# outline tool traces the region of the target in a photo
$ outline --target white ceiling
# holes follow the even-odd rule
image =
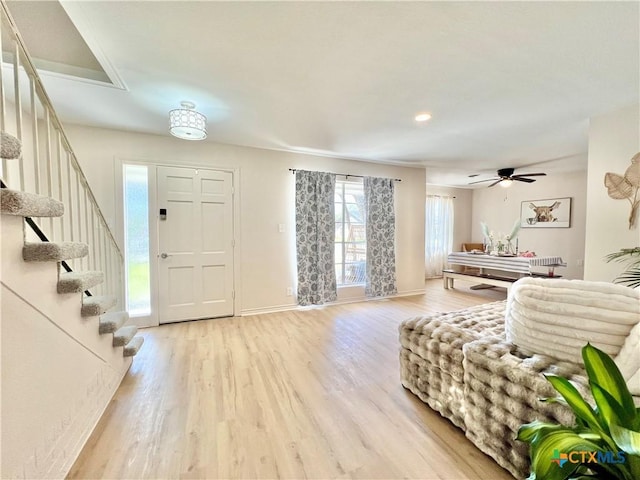
[[[62,1],[62,5],[107,72],[115,72],[126,86],[126,90],[45,75],[46,87],[64,121],[94,126],[168,135],[168,111],[184,100],[192,101],[208,118],[209,141],[320,154],[381,162],[426,166],[429,183],[467,185],[471,173],[485,174],[472,180],[491,177],[497,168],[530,166],[517,171],[567,171],[585,168],[589,117],[639,102],[640,72],[640,4],[636,2],[199,2]],[[434,119],[420,126],[412,119],[418,111],[430,111]]]

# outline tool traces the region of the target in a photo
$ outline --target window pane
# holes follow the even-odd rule
[[[355,243],[349,242],[345,244],[345,262],[349,262],[366,261],[366,243]]]
[[[344,270],[345,268],[345,284],[360,284],[365,282],[365,273],[366,266],[364,260],[359,262],[349,263],[345,263]]]
[[[349,198],[346,199],[347,202],[351,202],[355,199],[364,199],[364,194],[362,181],[358,182],[344,182],[345,196]]]
[[[336,272],[339,285],[351,285],[364,283],[366,263],[366,239],[364,205],[364,195],[362,182],[344,181],[337,180],[336,185],[336,243],[335,247],[336,257]],[[345,218],[342,218],[343,208],[345,212]],[[343,198],[345,203],[341,202]]]
[[[135,316],[149,315],[151,311],[150,278],[149,269],[149,233],[148,210],[148,178],[146,166],[130,165],[124,165],[125,244],[127,295],[127,309],[130,315]]]
[[[347,214],[348,218],[345,220],[351,223],[362,223],[365,221],[364,212],[364,205],[353,204],[347,203],[346,206]]]
[[[335,242],[341,242],[344,240],[343,237],[343,224],[341,223],[336,223],[335,226]]]
[[[336,264],[336,273],[337,285],[343,285],[343,267],[341,263],[340,264]]]
[[[347,230],[347,236],[346,240],[353,242],[364,242],[366,239],[366,235],[365,228],[364,224],[350,224],[346,226]]]

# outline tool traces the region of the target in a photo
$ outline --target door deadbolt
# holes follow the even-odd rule
[[[161,253],[160,257],[163,259],[165,259],[169,257],[170,256],[166,253]]]
[[[167,216],[167,210],[166,208],[163,208],[159,209],[159,214],[160,220],[166,220]]]

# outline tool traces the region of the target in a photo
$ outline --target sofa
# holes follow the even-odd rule
[[[640,291],[609,283],[559,279],[539,279],[526,277],[514,283],[507,300],[477,306],[454,312],[408,318],[399,326],[401,379],[403,386],[444,417],[463,430],[469,440],[517,478],[527,478],[529,471],[528,445],[515,439],[519,427],[534,420],[571,424],[575,420],[570,410],[561,403],[544,403],[538,399],[557,395],[543,375],[550,374],[566,377],[589,399],[588,383],[580,355],[581,347],[589,341],[615,358],[624,354],[620,361],[624,377],[634,381],[632,393],[640,395],[639,375],[640,365]]]

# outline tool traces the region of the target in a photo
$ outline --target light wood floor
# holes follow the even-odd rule
[[[458,429],[430,409],[400,385],[397,324],[411,316],[452,310],[505,298],[505,289],[469,291],[465,282],[457,282],[455,290],[444,291],[441,280],[427,281],[427,294],[423,295],[256,316],[192,322],[162,326],[144,331],[145,344],[72,470],[68,478],[128,478],[269,479],[273,478],[448,479],[514,479],[475,448]]]

